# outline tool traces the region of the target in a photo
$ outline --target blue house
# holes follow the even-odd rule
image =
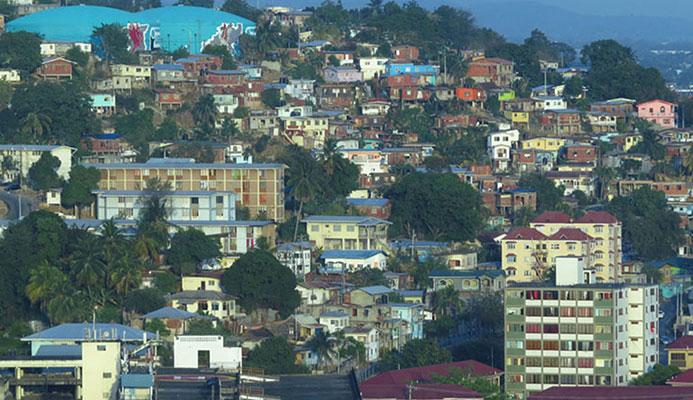
[[[423,311],[423,305],[420,303],[387,303],[391,310],[391,319],[400,319],[407,322],[410,330],[410,339],[423,339],[423,322],[424,318]]]
[[[410,75],[439,75],[439,66],[431,65],[419,65],[412,63],[388,63],[387,62],[385,76]]]

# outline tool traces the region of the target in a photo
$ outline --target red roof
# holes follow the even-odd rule
[[[676,349],[689,349],[693,350],[693,336],[686,335],[679,338],[665,347],[665,350]]]
[[[677,383],[693,383],[693,370],[687,370],[683,372],[668,380],[667,381],[668,384]]]
[[[546,239],[547,236],[533,228],[519,228],[510,232],[505,236],[504,240],[515,240],[519,239],[524,240],[537,240]]]
[[[375,376],[361,383],[361,385],[380,385],[403,384],[410,382],[426,382],[435,383],[438,381],[431,376],[434,374],[438,375],[449,376],[452,370],[458,369],[461,370],[470,370],[474,375],[481,376],[492,376],[502,374],[503,371],[474,360],[461,361],[420,367],[389,371]]]
[[[658,99],[654,99],[652,100],[647,101],[640,103],[638,103],[637,106],[638,107],[651,103],[664,104],[674,106],[676,106],[676,104],[663,100]]]
[[[568,215],[563,212],[557,211],[546,211],[531,221],[533,223],[572,223],[572,218]]]
[[[555,233],[548,237],[551,240],[570,240],[583,241],[592,239],[593,238],[582,231],[578,229],[570,228],[562,228]]]
[[[577,400],[581,399],[592,400],[623,400],[640,399],[655,400],[662,399],[673,400],[684,399],[688,400],[693,399],[693,387],[681,386],[682,387],[662,386],[619,386],[611,387],[607,386],[577,387],[553,387],[530,396],[528,400]]]
[[[577,223],[602,223],[606,224],[619,223],[620,221],[615,217],[607,212],[603,211],[589,211],[584,215],[575,221]]]
[[[452,398],[477,399],[483,399],[482,395],[472,390],[459,385],[449,384],[421,385],[412,385],[411,398],[409,395],[409,388],[407,384],[403,383],[402,384],[386,385],[365,385],[361,384],[359,388],[362,394],[363,400],[370,400],[385,399],[390,400],[394,399],[399,400],[440,400]]]

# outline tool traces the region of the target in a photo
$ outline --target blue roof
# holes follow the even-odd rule
[[[413,247],[418,248],[427,248],[425,247],[434,248],[447,248],[450,244],[446,242],[426,241],[414,241],[413,246],[411,240],[397,240],[389,243],[391,247],[402,248],[409,248]]]
[[[34,356],[41,357],[81,357],[82,353],[81,345],[70,345],[65,344],[61,345],[41,345]]]
[[[392,223],[381,219],[370,217],[348,216],[316,216],[310,216],[303,219],[302,222],[332,223],[355,223],[358,225],[374,225],[382,223],[389,224]]]
[[[375,285],[377,286],[369,286],[358,288],[361,290],[371,295],[387,294],[393,292],[393,290],[385,286],[379,285]]]
[[[516,189],[508,190],[507,193],[527,193],[536,192],[536,190],[520,188],[518,188]]]
[[[191,319],[195,318],[202,319],[215,319],[212,317],[190,312],[172,307],[164,307],[157,310],[151,312],[140,317],[140,318],[145,319]]]
[[[123,137],[119,134],[111,133],[108,134],[102,134],[98,135],[94,134],[95,135],[88,135],[91,137],[95,139],[102,140],[113,140],[118,139]]]
[[[155,71],[162,70],[179,70],[184,71],[185,69],[183,65],[177,64],[156,64],[151,66]]]
[[[398,294],[404,297],[421,297],[423,296],[425,291],[423,290],[398,290],[397,293]]]
[[[313,40],[315,41],[311,41],[302,43],[298,43],[298,46],[301,47],[313,47],[322,46],[329,43],[329,41],[323,40]]]
[[[193,44],[192,52],[199,52],[206,44],[223,44],[222,29],[226,28],[229,43],[235,43],[242,32],[254,36],[256,23],[244,18],[211,8],[184,6],[158,7],[133,13],[113,8],[96,6],[78,5],[49,9],[21,17],[9,22],[6,27],[9,33],[24,30],[40,34],[47,40],[54,41],[83,42],[92,42],[92,29],[103,24],[117,23],[127,27],[129,23],[138,24],[144,35],[142,46],[143,50],[152,50],[149,44],[154,43],[167,50],[190,46],[191,33],[199,33],[200,37]]]
[[[154,383],[154,376],[150,374],[123,374],[121,377],[121,388],[149,388],[153,387]]]
[[[346,198],[348,205],[363,206],[385,206],[390,200],[386,199],[362,198]]]
[[[320,315],[319,318],[327,317],[328,318],[333,317],[331,318],[338,317],[349,317],[349,314],[347,314],[341,311],[332,311]]]
[[[156,334],[127,326],[118,324],[108,323],[98,323],[94,324],[88,323],[65,323],[25,337],[21,339],[22,341],[45,340],[66,340],[83,341],[99,337],[110,340],[118,340],[141,341],[145,333],[148,339],[152,339],[156,338]]]
[[[553,109],[551,110],[546,110],[546,112],[563,113],[580,113],[580,111],[576,109]]]
[[[247,71],[235,70],[210,70],[206,73],[216,75],[245,75]]]
[[[381,250],[327,250],[322,253],[320,258],[323,259],[339,258],[348,259],[367,259],[374,256],[381,254],[385,255],[385,252]]]

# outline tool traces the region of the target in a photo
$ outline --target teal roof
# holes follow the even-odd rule
[[[92,339],[96,337],[111,340],[119,340],[140,341],[146,333],[148,339],[152,339],[156,338],[156,334],[138,329],[123,325],[110,323],[98,323],[94,324],[88,323],[65,323],[25,337],[21,339],[23,341],[44,340],[65,340],[82,341]]]
[[[47,41],[92,42],[91,36],[94,28],[103,24],[118,23],[127,27],[129,23],[138,24],[143,35],[143,45],[138,49],[151,50],[150,44],[168,50],[174,50],[180,47],[192,47],[192,53],[199,53],[206,44],[214,44],[235,43],[241,33],[255,34],[255,23],[239,16],[210,8],[183,6],[160,7],[133,13],[113,8],[95,6],[80,5],[76,6],[57,7],[21,17],[7,23],[6,28],[8,32],[12,32],[24,30],[41,34]]]

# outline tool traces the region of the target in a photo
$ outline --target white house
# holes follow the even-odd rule
[[[509,130],[505,131],[493,132],[487,136],[487,149],[495,170],[507,170],[509,166],[511,158],[511,150],[516,148],[519,140],[520,134],[519,130]]]
[[[310,101],[315,103],[314,88],[315,80],[301,79],[292,79],[288,81],[288,82],[284,90],[285,95],[296,99]]]
[[[0,81],[3,80],[10,83],[14,84],[15,83],[20,83],[21,81],[19,70],[15,69],[4,68],[0,68]]]
[[[276,108],[277,114],[280,118],[283,117],[311,116],[313,114],[313,110],[312,106],[308,105],[298,106],[287,104],[288,105],[281,106]]]
[[[388,172],[387,160],[380,150],[374,149],[340,149],[337,151],[358,167],[361,175],[369,175],[373,173],[384,173]]]
[[[377,361],[379,357],[379,343],[378,332],[376,328],[372,326],[360,326],[356,327],[348,327],[344,329],[344,337],[356,339],[355,340],[364,344],[365,348],[366,361],[371,362]]]
[[[373,99],[361,105],[361,111],[363,115],[386,115],[390,108],[390,103],[385,100]]]
[[[275,256],[281,264],[291,269],[298,278],[303,278],[305,274],[311,271],[311,253],[314,246],[311,242],[296,242],[279,244],[275,251]]]
[[[174,337],[174,368],[206,368],[239,369],[242,367],[242,352],[241,347],[224,347],[224,336],[204,335],[183,335]]]
[[[169,219],[173,221],[235,221],[235,206],[238,196],[232,191],[172,191],[166,194],[167,209],[169,214]],[[138,219],[140,212],[146,207],[141,198],[146,197],[146,192],[133,190],[95,190],[97,218],[102,219],[109,219],[113,218],[131,220]]]
[[[328,282],[324,281],[312,281],[308,282],[301,282],[297,283],[296,289],[301,296],[301,301],[302,305],[310,306],[315,305],[320,305],[328,303],[331,299],[331,292],[340,288]]]
[[[8,157],[13,160],[16,166],[16,170],[6,170],[2,171],[2,176],[3,180],[14,180],[20,172],[24,177],[28,176],[29,170],[34,163],[38,161],[44,152],[48,152],[60,161],[60,165],[56,171],[58,175],[64,179],[68,179],[70,170],[72,166],[72,154],[77,150],[71,147],[59,145],[23,145],[18,144],[14,145],[0,145],[0,160]]]
[[[349,315],[340,311],[331,311],[333,312],[328,312],[321,315],[318,318],[319,323],[326,326],[329,333],[334,333],[341,330],[345,329],[349,324]]]
[[[562,97],[556,96],[536,96],[531,98],[535,101],[535,109],[540,110],[563,110],[567,109],[567,105],[566,101]]]
[[[359,67],[362,73],[364,81],[373,79],[376,75],[383,76],[386,70],[386,65],[389,60],[388,58],[380,57],[363,57],[359,59]]]
[[[322,262],[324,271],[329,272],[340,273],[345,270],[349,272],[354,272],[366,268],[386,270],[387,264],[387,257],[384,251],[380,250],[327,250],[322,253],[320,259]]]

